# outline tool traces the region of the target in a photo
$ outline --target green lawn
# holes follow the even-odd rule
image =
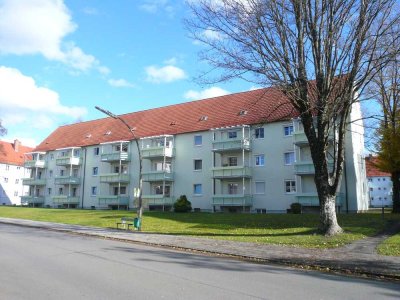
[[[332,238],[327,238],[316,233],[316,227],[318,223],[318,214],[291,215],[285,214],[250,214],[190,213],[184,214],[165,212],[146,212],[143,217],[142,230],[146,232],[182,235],[188,235],[209,238],[282,245],[297,246],[312,248],[328,248],[337,247],[368,236],[374,235],[385,227],[390,220],[400,220],[399,215],[385,214],[383,221],[379,213],[353,214],[338,214],[339,224],[344,228],[345,233]],[[0,207],[0,217],[21,218],[26,219],[92,226],[115,228],[115,222],[124,216],[135,217],[135,212],[103,210],[47,209],[16,207]],[[394,240],[394,246],[400,249],[400,240]]]
[[[378,248],[378,253],[383,255],[400,256],[400,233],[389,238],[382,243]]]

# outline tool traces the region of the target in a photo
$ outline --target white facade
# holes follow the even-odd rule
[[[308,146],[298,119],[265,124],[261,126],[241,125],[173,135],[165,135],[142,138],[139,143],[143,160],[143,169],[142,174],[144,207],[148,209],[169,210],[180,195],[186,195],[195,211],[229,211],[270,212],[286,212],[292,202],[301,202],[305,207],[314,208],[319,206],[313,176],[313,168]],[[32,161],[27,161],[25,165],[31,169],[30,179],[23,182],[30,186],[30,194],[24,198],[24,203],[33,206],[93,208],[98,209],[135,208],[137,204],[135,190],[138,186],[138,155],[135,141],[116,141],[110,143],[81,147],[74,147],[34,153]],[[363,135],[362,126],[351,131],[346,140],[346,170],[338,197],[338,211],[360,211],[368,209],[368,204],[364,160],[362,156]]]
[[[0,205],[21,205],[21,196],[27,193],[28,188],[24,186],[22,181],[25,172],[24,168],[18,165],[0,163]]]
[[[392,182],[390,176],[369,176],[368,179],[369,196],[370,202],[370,207],[387,207],[392,206]]]

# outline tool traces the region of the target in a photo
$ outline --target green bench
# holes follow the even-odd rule
[[[129,230],[129,227],[132,226],[136,229],[140,229],[141,223],[139,218],[122,217],[120,221],[118,222],[116,222],[117,228],[118,229],[119,229],[119,225],[123,226],[124,229]]]

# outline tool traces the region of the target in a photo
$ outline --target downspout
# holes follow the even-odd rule
[[[81,207],[83,210],[84,206],[84,194],[85,186],[86,170],[86,161],[87,149],[85,146],[84,151],[84,155],[83,168],[83,172],[82,189],[82,194]]]
[[[348,198],[348,189],[347,172],[346,161],[345,158],[343,163],[344,165],[344,172],[345,188],[345,193],[346,207],[346,211],[347,215],[349,213]]]

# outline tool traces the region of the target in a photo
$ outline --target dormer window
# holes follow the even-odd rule
[[[246,110],[242,110],[240,111],[239,111],[238,115],[241,116],[247,115],[248,111]]]
[[[104,135],[111,135],[111,131],[107,131]]]
[[[204,115],[200,117],[199,121],[206,121],[208,118],[208,116]]]
[[[86,135],[86,138],[91,138],[92,135],[90,133]]]

